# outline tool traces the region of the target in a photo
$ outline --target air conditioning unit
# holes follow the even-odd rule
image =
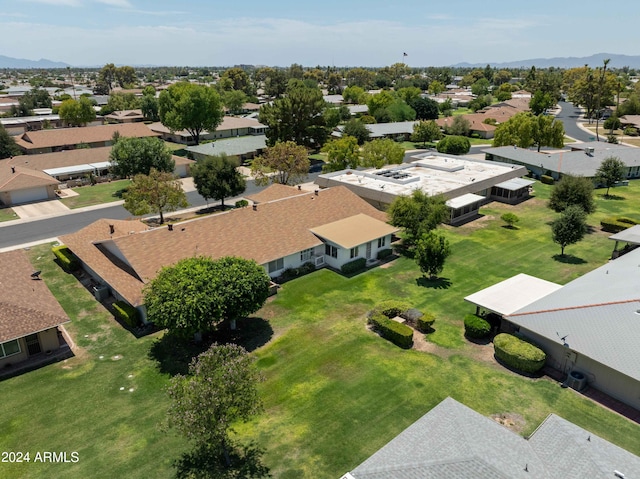
[[[587,382],[587,378],[585,374],[581,372],[577,371],[571,371],[567,377],[565,384],[569,387],[577,391],[581,391],[586,386]]]

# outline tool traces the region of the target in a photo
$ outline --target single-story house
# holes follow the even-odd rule
[[[554,152],[543,152],[511,146],[494,147],[483,150],[487,160],[524,166],[536,177],[547,174],[557,180],[564,174],[594,178],[603,160],[609,157],[617,157],[624,163],[627,169],[625,177],[629,179],[640,178],[640,149],[623,145],[600,142],[591,142],[571,145],[571,149]]]
[[[237,138],[220,139],[213,142],[193,146],[189,146],[185,149],[197,160],[203,159],[209,156],[224,154],[231,158],[237,159],[239,165],[245,161],[260,155],[265,151],[267,147],[265,135],[251,135]]]
[[[404,122],[397,122],[383,123],[367,124],[365,125],[369,131],[371,139],[382,138],[387,138],[396,139],[401,136],[403,139],[408,140],[413,133],[414,125],[418,122],[414,121],[406,121]],[[332,136],[341,137],[344,129],[344,125],[341,125],[336,128],[332,134]]]
[[[108,146],[112,145],[114,133],[118,132],[121,137],[159,137],[142,123],[130,123],[128,124],[120,124],[53,129],[26,132],[16,138],[16,143],[27,155],[55,152],[65,150],[76,149],[78,145],[87,145],[91,148]]]
[[[552,367],[566,374],[576,371],[582,374],[588,385],[640,410],[640,320],[640,283],[639,279],[640,249],[635,249],[562,286],[538,284],[522,286],[516,276],[466,298],[481,307],[495,312],[503,316],[503,330],[517,331],[537,344],[547,355],[547,363]],[[510,301],[516,301],[515,307],[504,307]],[[536,290],[541,294],[531,296]]]
[[[621,125],[623,128],[630,127],[638,129],[640,129],[640,115],[624,115],[619,118]]]
[[[389,204],[398,196],[410,196],[414,190],[420,189],[430,196],[443,195],[447,200],[451,215],[449,220],[451,224],[459,224],[478,215],[478,208],[492,199],[512,204],[520,202],[529,197],[532,180],[521,178],[526,172],[525,168],[506,164],[490,162],[464,157],[428,152],[417,154],[412,157],[412,162],[398,165],[389,165],[379,169],[359,170],[348,169],[319,175],[315,183],[322,187],[343,185],[374,205],[381,208]]]
[[[496,126],[491,124],[484,123],[485,120],[490,117],[479,113],[464,115],[461,116],[469,122],[470,130],[470,134],[475,134],[484,139],[489,139],[494,138]],[[436,120],[436,124],[440,127],[446,130],[447,127],[452,124],[454,117],[446,117]]]
[[[368,111],[368,106],[365,104],[356,104],[352,105],[346,105],[352,117],[353,116],[358,116],[367,115],[369,110]]]
[[[60,340],[58,328],[71,321],[62,308],[46,286],[45,282],[39,279],[23,250],[15,250],[0,254],[0,269],[2,273],[0,280],[0,369],[15,366],[24,361],[57,353],[64,342]]]
[[[212,140],[226,138],[241,137],[249,135],[263,135],[267,128],[256,119],[250,118],[228,116],[224,116],[221,123],[214,132],[204,131],[200,132],[200,140]],[[150,130],[161,136],[164,140],[189,145],[195,145],[195,140],[191,134],[186,130],[172,131],[161,123],[158,122],[147,125]]]
[[[0,123],[10,135],[15,136],[19,135],[28,131],[38,130],[42,130],[45,125],[49,128],[59,128],[63,126],[63,123],[60,119],[59,115],[49,114],[47,115],[37,115],[26,117],[18,117],[0,118]]]
[[[115,111],[110,114],[104,116],[105,121],[108,123],[128,123],[141,122],[145,119],[141,109],[134,109],[132,110],[127,110]]]
[[[451,398],[446,398],[440,403],[354,469],[343,475],[340,479],[426,479],[433,478],[462,479],[527,479],[633,477],[640,475],[640,458],[633,454],[554,414],[550,414],[534,431],[530,436],[525,438],[513,432],[495,420],[480,414]]]
[[[7,159],[0,161],[0,204],[7,206],[56,198],[55,192],[58,187],[59,182],[54,178],[41,171],[35,170],[21,166],[12,166]]]
[[[60,238],[80,260],[85,270],[98,282],[107,286],[116,298],[124,300],[144,313],[142,290],[145,284],[154,278],[162,267],[174,264],[182,259],[196,255],[213,257],[236,256],[254,260],[263,266],[271,277],[278,277],[286,268],[294,268],[311,261],[316,267],[329,266],[337,268],[357,258],[375,261],[379,250],[390,248],[392,235],[398,230],[386,223],[386,215],[343,187],[310,192],[289,188],[288,197],[279,185],[276,199],[171,226],[150,229],[140,221],[122,221],[102,219],[72,234]]]

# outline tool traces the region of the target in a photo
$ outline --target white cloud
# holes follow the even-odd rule
[[[129,0],[94,0],[98,3],[99,3],[115,7],[126,8],[133,8],[133,6]]]
[[[65,6],[78,7],[82,5],[82,0],[27,0],[28,2],[45,4],[49,5],[58,6]]]

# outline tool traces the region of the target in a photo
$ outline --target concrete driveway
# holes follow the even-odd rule
[[[53,215],[58,215],[65,214],[71,210],[61,202],[56,199],[14,206],[12,206],[13,211],[22,219]]]

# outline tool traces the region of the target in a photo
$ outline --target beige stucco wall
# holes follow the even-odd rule
[[[42,353],[56,350],[61,346],[58,339],[57,328],[53,328],[37,333],[38,335]],[[0,359],[0,368],[1,368],[8,364],[14,365],[27,359],[28,359],[28,351],[25,338],[18,339],[20,347],[20,353]]]

